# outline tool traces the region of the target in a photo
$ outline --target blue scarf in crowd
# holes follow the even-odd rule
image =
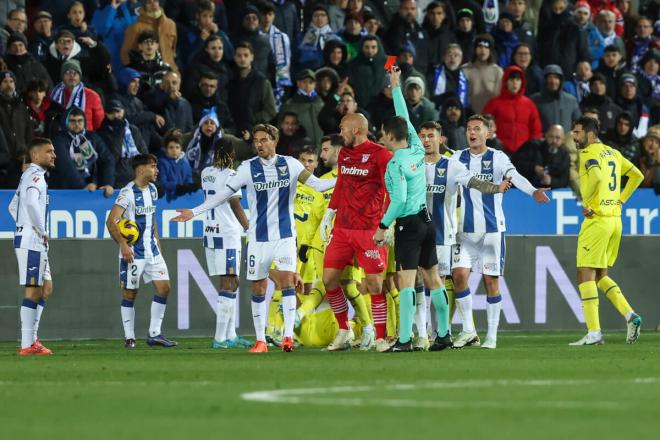
[[[69,147],[69,153],[72,160],[77,171],[85,175],[85,177],[89,177],[91,168],[97,159],[98,155],[90,141],[85,136],[86,131],[84,130],[79,133],[73,133],[69,131],[67,133],[71,139]]]
[[[213,120],[218,128],[212,138],[212,146],[216,140],[222,137],[222,133],[220,127],[220,122],[216,112],[216,107],[212,107],[203,112],[197,128],[191,141],[187,148],[186,157],[194,170],[201,170],[213,164],[214,148],[210,148],[204,157],[202,157],[202,147],[201,143],[203,134],[202,132],[202,128],[205,122],[209,120]]]
[[[78,108],[84,111],[86,104],[86,97],[84,91],[85,85],[81,82],[75,86],[71,92],[68,102],[64,102],[65,91],[65,87],[62,82],[55,86],[50,95],[52,100],[58,103],[68,109],[73,106]]]
[[[444,94],[446,91],[447,81],[446,76],[446,72],[444,64],[441,64],[436,67],[434,76],[433,87],[433,96],[438,96]],[[463,70],[464,69],[459,68],[459,75],[457,89],[457,94],[464,109],[467,108],[468,100],[468,83],[466,75]]]

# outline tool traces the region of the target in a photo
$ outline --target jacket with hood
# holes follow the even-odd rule
[[[16,89],[19,94],[24,91],[28,83],[33,79],[40,79],[45,81],[49,91],[52,87],[53,83],[48,72],[45,68],[42,63],[37,60],[31,53],[27,52],[23,55],[17,55],[5,54],[4,59],[11,71],[13,71],[16,76]]]
[[[410,123],[414,126],[415,130],[419,130],[421,125],[425,122],[430,121],[436,121],[439,119],[439,115],[432,101],[425,97],[425,84],[423,78],[413,76],[403,82],[402,90],[405,97],[407,90],[411,85],[416,85],[421,88],[421,100],[413,106],[407,98],[406,101]]]
[[[385,52],[382,49],[380,43],[378,52],[374,58],[367,58],[361,49],[358,56],[349,62],[349,81],[355,92],[355,98],[359,105],[364,105],[369,103],[373,97],[377,96],[381,92],[386,73],[383,68],[386,58]]]
[[[603,138],[605,143],[609,146],[617,150],[627,159],[637,166],[639,166],[641,151],[639,139],[633,133],[635,126],[631,114],[626,111],[624,111],[617,116],[614,128],[610,129]],[[616,125],[622,119],[628,120],[630,129],[626,135],[622,135],[617,132]]]
[[[123,157],[125,126],[106,119],[98,133],[103,140],[115,163],[115,186],[120,188],[124,186],[134,178],[134,172],[130,163],[130,158]],[[144,154],[148,152],[147,148],[138,128],[131,124],[128,125],[136,147],[140,154]]]
[[[175,22],[167,17],[163,11],[159,18],[148,17],[145,11],[141,10],[140,14],[135,23],[134,23],[125,30],[124,40],[120,53],[120,59],[123,65],[127,65],[130,61],[129,54],[131,50],[138,50],[138,45],[137,41],[140,33],[147,30],[151,30],[158,36],[160,52],[165,63],[171,66],[174,71],[179,71],[175,58],[177,43],[177,30]]]
[[[347,62],[348,52],[346,46],[342,41],[338,40],[330,40],[326,42],[323,51],[324,68],[325,67],[333,68],[338,74],[340,79],[344,79],[349,75],[348,66],[348,60]],[[330,59],[330,55],[335,48],[340,48],[343,54],[341,63],[337,65],[331,63]]]
[[[71,109],[68,109],[62,119],[62,128],[53,138],[53,145],[55,149],[56,157],[55,168],[50,171],[50,184],[52,188],[67,189],[83,189],[87,184],[94,183],[99,187],[107,185],[115,186],[115,159],[108,149],[106,144],[96,132],[85,131],[84,136],[96,152],[97,158],[89,171],[89,177],[77,170],[71,157],[70,147],[72,139],[68,127],[68,121]]]
[[[324,106],[324,101],[319,96],[309,97],[296,92],[292,97],[283,104],[281,110],[282,113],[291,112],[297,114],[299,123],[305,130],[307,136],[315,146],[320,145],[320,141],[323,135],[323,131],[319,122],[319,116]]]
[[[185,156],[185,153],[182,152],[178,158],[174,159],[169,157],[161,150],[158,156],[158,180],[163,186],[166,196],[166,200],[170,201],[177,198],[177,187],[188,186],[185,192],[188,192],[193,183],[192,173],[192,169],[189,162]]]
[[[490,100],[483,109],[483,113],[491,114],[495,119],[497,126],[497,133],[503,144],[505,152],[509,154],[515,153],[521,145],[531,139],[542,139],[541,121],[534,102],[525,96],[525,90],[526,82],[523,71],[517,66],[509,66],[505,71],[502,79],[500,95]],[[516,94],[512,94],[507,87],[508,77],[515,71],[519,72],[522,78],[522,84],[520,89]]]
[[[111,59],[113,72],[118,72],[123,66],[120,57],[120,52],[123,44],[125,31],[136,22],[137,16],[128,6],[129,2],[121,2],[118,8],[113,8],[109,1],[105,6],[97,10],[93,15],[91,21],[91,25],[96,31],[111,55]]]
[[[547,65],[544,69],[544,77],[551,74],[558,75],[561,79],[559,90],[556,92],[550,92],[544,84],[542,91],[531,96],[538,110],[541,119],[543,132],[544,132],[552,125],[556,124],[561,125],[567,134],[572,130],[573,124],[581,115],[581,113],[576,98],[563,90],[563,85],[564,77],[560,67],[556,65]]]
[[[580,104],[581,109],[583,112],[588,108],[592,108],[597,110],[599,114],[600,130],[600,134],[602,135],[606,134],[608,130],[612,129],[615,125],[615,120],[622,110],[618,105],[616,105],[610,97],[606,95],[596,95],[592,93],[582,100]]]
[[[497,55],[497,63],[500,67],[504,68],[510,65],[513,52],[520,43],[517,33],[513,30],[510,32],[506,32],[496,26],[491,32],[492,35],[495,42],[495,47]],[[512,17],[510,17],[513,22]]]

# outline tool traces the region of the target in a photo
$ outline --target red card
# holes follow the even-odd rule
[[[397,58],[396,56],[388,56],[387,60],[384,66],[384,70],[389,71],[395,63]]]

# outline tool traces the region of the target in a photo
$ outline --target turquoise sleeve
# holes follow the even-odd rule
[[[386,173],[387,173],[390,186],[388,189],[390,199],[390,203],[381,223],[388,227],[403,213],[407,200],[407,184],[406,179],[398,162],[394,160],[391,160],[388,165]]]
[[[423,149],[423,145],[414,127],[410,121],[407,105],[400,87],[395,87],[392,92],[395,110],[395,115],[402,117],[406,120],[408,128],[408,143],[412,149]]]

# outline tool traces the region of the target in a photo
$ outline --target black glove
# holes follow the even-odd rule
[[[298,252],[298,257],[301,262],[306,263],[308,262],[308,257],[307,253],[308,253],[309,246],[302,244]]]

